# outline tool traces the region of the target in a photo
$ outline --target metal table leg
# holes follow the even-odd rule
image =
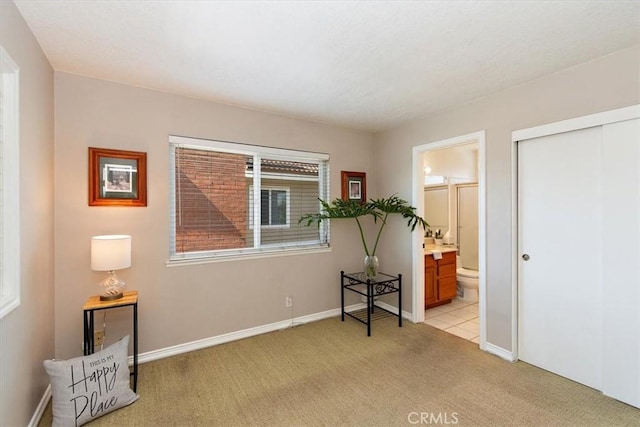
[[[341,279],[340,283],[341,291],[341,321],[343,321],[344,323],[345,317],[344,292],[344,271],[341,271]]]
[[[398,317],[399,327],[402,327],[402,274],[398,274]]]
[[[135,393],[137,389],[138,369],[138,307],[137,303],[133,305],[133,316],[134,330],[133,353],[134,351],[133,358],[133,378],[134,376],[133,383],[133,390]]]
[[[371,315],[373,311],[373,305],[372,286],[373,286],[369,280],[367,282],[367,336],[371,336]]]

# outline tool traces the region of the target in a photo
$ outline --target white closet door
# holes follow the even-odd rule
[[[603,393],[629,404],[640,407],[640,120],[636,119],[603,126],[603,216],[604,220],[603,257]]]
[[[527,140],[518,143],[518,154],[519,300],[519,359],[597,389],[602,389],[602,311],[601,307],[602,261],[601,151],[602,127],[597,127]]]

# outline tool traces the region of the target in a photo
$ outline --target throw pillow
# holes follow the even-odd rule
[[[139,397],[130,388],[129,381],[130,373],[127,362],[129,336],[125,336],[115,343],[100,351],[88,356],[74,358],[69,360],[46,360],[43,364],[50,378],[52,389],[53,427],[80,426],[92,420],[136,401]]]

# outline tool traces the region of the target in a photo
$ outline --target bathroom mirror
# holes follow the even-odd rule
[[[442,185],[440,186],[429,186],[424,188],[424,217],[428,224],[430,229],[434,231],[440,229],[443,235],[446,233],[449,228],[449,205],[448,201],[449,197],[447,185]]]

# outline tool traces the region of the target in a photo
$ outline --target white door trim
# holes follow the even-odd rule
[[[519,320],[518,305],[519,298],[518,293],[519,264],[518,241],[519,237],[518,228],[518,170],[517,166],[518,158],[518,142],[524,140],[566,132],[628,120],[640,118],[640,104],[630,106],[547,124],[530,128],[512,131],[511,161],[512,213],[512,331],[512,350],[513,360],[518,360],[519,339],[518,334],[518,324]]]
[[[448,139],[420,145],[413,147],[413,204],[416,208],[416,212],[419,216],[424,217],[424,174],[422,160],[422,155],[426,152],[436,149],[447,148],[472,143],[478,143],[478,192],[479,202],[478,209],[479,231],[479,250],[478,254],[479,270],[479,309],[480,331],[480,348],[487,351],[486,334],[486,155],[485,130]],[[423,244],[424,240],[423,233],[417,231],[413,236],[413,255],[412,312],[413,316],[412,321],[416,323],[424,322],[424,258]]]

